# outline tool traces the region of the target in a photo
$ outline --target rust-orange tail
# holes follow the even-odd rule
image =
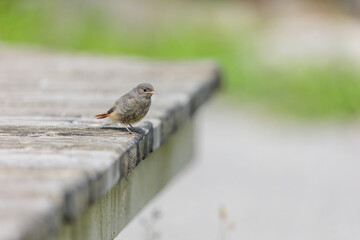
[[[109,114],[107,113],[102,113],[104,114],[99,114],[95,116],[95,118],[100,119],[102,119],[108,117]]]

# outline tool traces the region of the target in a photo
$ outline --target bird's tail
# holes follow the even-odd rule
[[[109,114],[107,113],[102,113],[104,114],[99,114],[95,116],[95,118],[100,119],[102,119],[108,117]]]

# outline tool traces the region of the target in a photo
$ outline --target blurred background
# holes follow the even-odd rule
[[[360,136],[359,114],[360,108],[360,2],[356,0],[239,0],[235,1],[145,0],[102,1],[88,0],[0,0],[0,44],[6,46],[28,46],[68,52],[87,52],[101,55],[146,57],[151,59],[184,60],[203,58],[213,58],[221,67],[224,79],[223,88],[215,101],[199,114],[197,132],[197,161],[174,181],[119,235],[117,239],[334,239],[360,239],[360,196],[356,188],[360,182],[359,146]]]
[[[360,110],[360,87],[358,66],[360,59],[360,30],[358,15],[360,11],[360,2],[353,0],[337,0],[309,1],[283,0],[212,1],[208,0],[196,1],[175,0],[169,1],[155,0],[147,1],[137,0],[107,1],[83,0],[50,0],[1,0],[0,5],[0,38],[2,42],[25,43],[63,51],[83,51],[113,55],[134,55],[170,59],[214,58],[222,67],[225,79],[223,94],[237,103],[249,105],[283,114],[304,117],[354,117]]]

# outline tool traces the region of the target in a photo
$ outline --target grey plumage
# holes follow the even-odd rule
[[[96,115],[95,117],[99,119],[109,117],[113,123],[118,122],[125,126],[129,133],[133,133],[126,127],[129,125],[134,129],[131,124],[139,121],[145,117],[148,112],[151,105],[151,98],[154,93],[154,89],[152,85],[147,83],[140,84],[129,92],[124,95],[117,100],[114,105],[107,113]]]

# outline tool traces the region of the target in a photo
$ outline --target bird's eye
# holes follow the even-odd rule
[[[148,91],[146,90],[148,89],[144,89],[144,92]]]

